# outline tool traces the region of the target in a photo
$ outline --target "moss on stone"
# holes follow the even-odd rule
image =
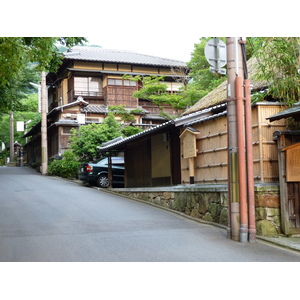
[[[261,220],[257,222],[256,225],[257,234],[263,236],[277,236],[278,233],[277,232],[275,225],[270,222],[271,221],[265,220]]]

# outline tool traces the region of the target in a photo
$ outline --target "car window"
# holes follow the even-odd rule
[[[121,165],[124,166],[124,158],[122,157],[112,157],[112,164],[115,165],[119,165],[117,166]],[[105,158],[101,160],[96,164],[99,165],[106,165],[107,167],[108,163],[108,158]]]
[[[100,160],[97,162],[97,165],[103,165],[107,164],[108,160],[109,159],[105,158]]]
[[[124,165],[124,158],[122,157],[118,158],[112,158],[112,164],[115,165]]]

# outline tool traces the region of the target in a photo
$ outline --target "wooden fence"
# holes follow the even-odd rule
[[[195,124],[192,127],[200,132],[196,139],[197,156],[195,159],[195,173],[194,182],[197,184],[223,184],[227,182],[228,174],[227,128],[227,115],[222,116]],[[252,109],[252,118],[254,173],[255,182],[278,182],[278,168],[277,147],[275,141],[273,141],[273,132],[277,130],[285,130],[287,122],[283,119],[271,123],[265,118],[277,113],[284,109],[281,105],[274,103],[257,103]],[[189,184],[189,164],[188,159],[184,159],[182,154],[181,157],[182,183]],[[181,149],[184,147],[181,143]]]

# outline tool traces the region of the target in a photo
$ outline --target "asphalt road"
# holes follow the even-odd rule
[[[218,227],[202,224],[156,207],[101,191],[59,178],[41,175],[32,169],[25,167],[0,167],[0,262],[142,262],[283,262],[300,261],[300,254],[258,241],[252,244],[236,242],[226,238],[226,231]]]

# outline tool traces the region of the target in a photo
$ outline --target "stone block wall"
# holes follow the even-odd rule
[[[176,186],[174,187],[143,188],[117,189],[113,189],[113,191],[128,197],[145,201],[173,210],[183,213],[192,217],[201,219],[205,221],[217,223],[226,226],[228,225],[228,210],[227,187],[221,186],[202,187]]]
[[[227,186],[223,185],[199,186],[194,186],[182,186],[150,188],[135,188],[113,189],[114,192],[118,193],[131,198],[138,199],[148,202],[173,210],[183,213],[194,218],[200,219],[204,221],[211,222],[225,226],[228,226],[228,199]],[[256,226],[258,235],[267,236],[273,236],[280,233],[280,219],[279,196],[279,186],[270,184],[265,186],[259,185],[255,186]]]
[[[255,193],[255,204],[256,226],[257,234],[264,236],[275,236],[281,233],[280,206],[280,202],[279,189],[278,185],[260,185],[256,186]]]

